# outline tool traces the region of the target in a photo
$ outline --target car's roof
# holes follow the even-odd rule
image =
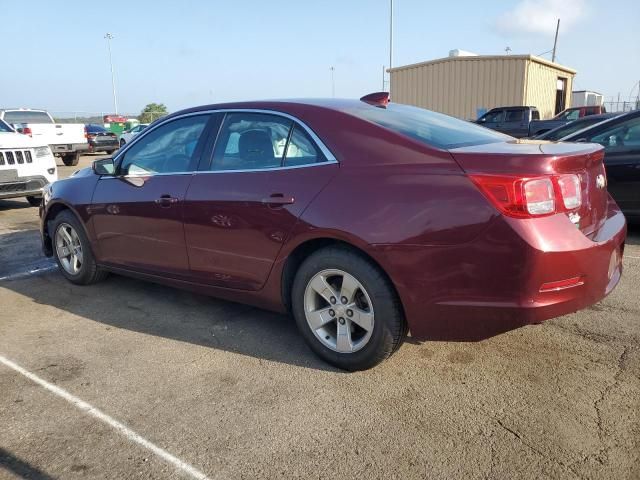
[[[211,110],[232,109],[258,109],[282,111],[285,112],[293,108],[308,107],[329,110],[339,111],[343,112],[351,107],[364,104],[360,100],[327,98],[313,98],[311,99],[284,99],[264,100],[233,102],[203,105],[187,109],[171,114],[173,116],[186,113]]]

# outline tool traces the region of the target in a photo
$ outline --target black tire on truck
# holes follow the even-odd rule
[[[39,207],[42,201],[42,197],[38,196],[27,196],[26,198],[29,204],[33,207]]]
[[[80,155],[78,152],[63,154],[62,159],[62,160],[65,166],[74,166],[78,165],[79,161]]]

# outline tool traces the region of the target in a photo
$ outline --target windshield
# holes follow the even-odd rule
[[[4,117],[4,121],[10,124],[20,124],[24,123],[39,124],[48,124],[53,123],[51,119],[47,113],[43,111],[25,111],[18,110],[14,111],[5,111]]]
[[[390,104],[385,108],[374,107],[364,103],[348,109],[348,112],[358,117],[407,136],[415,140],[436,148],[445,149],[508,141],[511,137],[477,125],[473,123],[424,109],[400,104]]]
[[[572,122],[535,137],[536,139],[540,139],[552,141],[558,140],[575,132],[582,129],[605,120],[606,119],[600,118],[596,119],[592,119]]]
[[[0,121],[0,133],[14,133],[14,131],[8,124],[1,120]]]
[[[99,125],[91,124],[86,126],[86,128],[87,132],[92,133],[100,133],[107,132],[107,130],[103,127]]]

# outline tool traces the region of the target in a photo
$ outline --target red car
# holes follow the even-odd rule
[[[343,100],[250,102],[204,106],[178,112],[155,122],[111,159],[97,160],[92,166],[46,188],[41,213],[44,253],[55,257],[65,278],[76,284],[92,284],[112,271],[281,312],[291,312],[310,347],[329,363],[348,370],[368,369],[394,353],[409,331],[415,339],[474,341],[521,326],[579,310],[601,300],[619,283],[626,230],[625,218],[607,192],[602,147],[592,144],[569,144],[518,140],[473,124],[419,108],[389,103],[386,94],[374,94],[357,101]]]

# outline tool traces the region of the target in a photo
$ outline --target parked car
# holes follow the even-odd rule
[[[140,124],[128,130],[123,132],[120,137],[119,144],[122,148],[126,143],[128,143],[137,135],[146,129],[150,124]]]
[[[0,199],[25,197],[32,206],[40,206],[42,194],[42,188],[46,185],[57,180],[57,171],[55,159],[47,144],[17,132],[5,122],[0,119]]]
[[[526,106],[513,106],[511,107],[504,107],[494,108],[490,110],[478,119],[475,123],[491,129],[499,131],[517,138],[526,137],[529,131],[529,123],[540,118],[539,112],[536,107]]]
[[[561,139],[566,142],[591,142],[598,143],[604,147],[605,156],[604,161],[606,169],[608,188],[610,193],[630,221],[635,223],[640,222],[640,110],[624,114],[582,130],[576,132]]]
[[[606,112],[606,109],[602,106],[584,106],[582,107],[575,107],[566,109],[551,119],[547,120],[540,120],[532,121],[529,126],[528,136],[533,137],[544,133],[578,119],[591,115],[598,115]]]
[[[65,165],[70,166],[78,164],[80,154],[87,151],[89,147],[85,134],[83,124],[56,123],[49,113],[43,110],[25,109],[5,109],[0,111],[0,119],[11,125],[18,132],[33,137],[38,143],[48,145],[56,156],[60,157]]]
[[[103,151],[110,155],[119,148],[119,143],[116,134],[97,124],[87,124],[85,127],[85,131],[89,146],[89,152],[94,152]]]
[[[609,294],[619,282],[626,227],[623,215],[604,187],[603,147],[589,143],[518,142],[507,136],[452,117],[409,106],[389,103],[387,93],[365,96],[361,101],[337,100],[246,102],[198,107],[174,113],[153,124],[115,155],[48,187],[40,214],[44,254],[55,257],[62,274],[73,283],[90,285],[111,271],[293,314],[304,339],[318,356],[348,371],[369,368],[391,355],[402,343],[408,330],[414,339],[475,340],[585,308]]]
[[[609,119],[613,118],[621,114],[619,113],[604,113],[602,114],[586,116],[560,126],[532,138],[540,140],[556,141],[575,132]]]

